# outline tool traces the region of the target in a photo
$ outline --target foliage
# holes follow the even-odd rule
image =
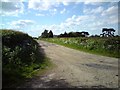
[[[21,79],[26,78],[30,78],[33,74],[32,72],[36,69],[41,68],[41,67],[44,62],[45,58],[44,59],[44,54],[40,53],[40,49],[38,43],[31,37],[27,34],[17,31],[9,30],[2,30],[2,63],[3,69],[2,67],[3,81],[3,87],[8,85],[8,86],[12,84]]]
[[[53,38],[53,32],[50,30],[48,34],[48,30],[45,29],[41,36],[43,38]]]
[[[116,31],[112,28],[106,29],[108,28],[103,28],[102,31],[103,34],[99,34],[103,37],[114,37],[114,32]]]
[[[53,32],[50,30],[49,34],[48,32],[48,37],[51,38],[53,38]]]
[[[90,34],[87,32],[83,32],[85,31],[81,32],[72,32],[66,33],[66,32],[63,34],[61,34],[57,37],[86,37]]]
[[[44,30],[44,31],[41,36],[43,38],[48,38],[48,30]]]
[[[47,41],[54,43],[55,43],[66,46],[67,47],[73,48],[75,49],[84,51],[92,53],[99,54],[107,56],[120,58],[120,50],[119,52],[120,48],[120,37],[112,37],[106,38],[108,37],[104,38],[106,37],[102,38],[104,37],[80,37],[76,38],[55,38],[51,39],[45,38],[47,39],[41,39]]]

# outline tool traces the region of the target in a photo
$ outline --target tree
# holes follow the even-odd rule
[[[67,36],[71,37],[75,37],[75,36],[74,32],[71,32],[67,34],[69,35]]]
[[[64,37],[68,37],[68,34],[65,32],[63,36]]]
[[[48,30],[45,29],[41,36],[43,38],[48,38]]]
[[[53,32],[50,30],[49,34],[48,32],[48,37],[51,38],[53,38]]]
[[[106,29],[108,28],[103,28],[102,31],[103,34],[99,34],[103,37],[114,37],[114,32],[116,31],[112,28]]]
[[[82,31],[81,34],[82,37],[86,37],[90,34],[88,32]]]
[[[53,32],[50,30],[49,34],[48,32],[49,31],[45,29],[41,36],[43,38],[53,38]]]
[[[81,32],[71,32],[67,33],[65,32],[64,34],[60,34],[59,37],[86,37],[90,34],[87,32],[83,32],[85,31]]]

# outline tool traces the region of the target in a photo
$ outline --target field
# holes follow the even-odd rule
[[[103,37],[105,38],[97,37],[83,37],[79,38],[44,38],[40,39],[42,40],[54,43],[65,46],[71,48],[76,49],[82,51],[89,52],[87,53],[99,54],[101,55],[113,57],[120,58],[120,50],[119,52],[120,48],[120,37],[113,37],[109,38],[105,37],[107,38]]]

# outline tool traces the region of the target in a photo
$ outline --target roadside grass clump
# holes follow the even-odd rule
[[[48,59],[46,59],[46,57],[44,53],[40,52],[40,47],[38,43],[31,37],[27,34],[18,31],[10,30],[1,30],[0,33],[2,33],[2,82],[3,88],[6,87],[12,87],[18,84],[19,83],[23,82],[26,78],[30,78],[36,73],[35,71],[39,69],[44,69],[47,65],[48,67]]]
[[[120,48],[120,37],[78,37],[76,38],[39,38],[42,40],[54,43],[68,47],[79,50],[95,54],[99,54],[101,55],[113,57],[120,58],[120,50],[119,52]]]

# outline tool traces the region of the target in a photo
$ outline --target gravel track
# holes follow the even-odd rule
[[[76,50],[72,49],[62,46],[50,43],[43,41],[38,41],[41,47],[44,51],[46,54],[56,66],[54,69],[47,71],[44,75],[34,78],[30,80],[23,86],[21,87],[43,88],[55,88],[69,87],[88,88],[118,88],[118,59],[116,58],[107,57],[98,55],[91,54]]]

